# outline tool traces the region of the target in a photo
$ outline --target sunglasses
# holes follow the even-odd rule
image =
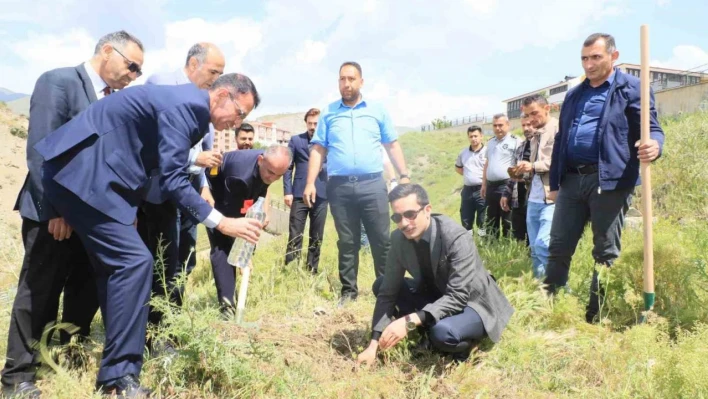
[[[243,110],[238,104],[231,93],[228,93],[229,96],[232,102],[235,106],[237,108],[238,114],[236,115],[236,117],[243,121],[247,116],[249,114],[243,111]]]
[[[129,59],[118,50],[114,47],[113,46],[113,50],[118,53],[121,57],[123,57],[126,62],[128,65],[128,70],[133,73],[136,73],[136,77],[140,77],[142,74],[141,67],[135,62]]]
[[[395,223],[399,223],[401,222],[403,218],[405,218],[409,220],[414,220],[418,215],[425,207],[427,205],[423,205],[419,210],[410,210],[406,211],[401,214],[399,213],[395,213],[391,215],[390,219]]]

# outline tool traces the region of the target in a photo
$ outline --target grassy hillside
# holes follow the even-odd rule
[[[493,347],[486,345],[468,362],[457,366],[434,354],[415,352],[413,338],[383,354],[377,368],[354,371],[355,355],[366,346],[374,300],[369,287],[373,281],[373,267],[369,253],[362,252],[359,301],[344,309],[335,308],[338,286],[336,236],[330,215],[327,225],[319,276],[313,277],[293,265],[286,268],[282,262],[286,237],[280,237],[257,249],[246,318],[255,325],[245,327],[219,318],[209,262],[203,255],[189,281],[185,309],[180,314],[167,309],[171,327],[150,334],[179,336],[180,355],[171,361],[161,358],[147,359],[142,378],[144,384],[156,388],[160,396],[186,398],[463,398],[478,397],[523,398],[575,397],[588,398],[708,398],[708,327],[708,194],[708,177],[698,165],[708,146],[708,114],[697,114],[663,122],[668,136],[665,154],[653,167],[657,223],[655,227],[656,311],[647,324],[637,325],[641,310],[642,231],[626,229],[623,238],[623,254],[611,272],[603,276],[611,290],[600,325],[587,325],[583,319],[592,265],[590,236],[586,234],[573,261],[569,293],[562,293],[552,302],[547,300],[539,284],[532,278],[527,251],[514,242],[479,243],[479,250],[487,268],[496,276],[516,311],[500,343]],[[401,140],[414,180],[428,188],[435,210],[458,219],[460,177],[453,171],[454,159],[466,143],[465,134],[409,133]],[[73,356],[84,355],[85,369],[63,367],[40,382],[48,397],[88,397],[91,393],[101,346],[101,325],[98,319],[94,324],[95,342],[82,348],[71,346]],[[3,271],[19,266],[19,251],[3,248]],[[4,351],[10,306],[4,303],[0,323],[0,351]],[[68,348],[52,348],[61,361]]]

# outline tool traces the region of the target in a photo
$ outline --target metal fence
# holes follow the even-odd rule
[[[491,122],[492,118],[492,115],[478,114],[452,119],[447,119],[443,118],[437,128],[434,124],[421,125],[421,132],[430,131],[443,129],[456,126],[477,123],[482,124]]]

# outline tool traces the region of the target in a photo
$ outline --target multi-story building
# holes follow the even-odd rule
[[[278,129],[274,123],[268,122],[262,122],[248,121],[248,123],[253,126],[255,134],[255,141],[263,145],[280,144],[285,146],[289,142],[291,134],[290,132],[282,129]],[[214,144],[214,149],[224,152],[232,151],[237,149],[236,140],[236,132],[232,130],[215,131]]]

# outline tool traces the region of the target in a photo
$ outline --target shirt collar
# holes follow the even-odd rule
[[[610,76],[609,76],[605,82],[596,88],[607,87],[611,86],[614,82],[615,80],[616,72],[613,68],[613,71]],[[586,78],[583,82],[584,86],[587,87],[591,87],[590,85],[589,78]]]
[[[469,148],[469,151],[474,153],[478,153],[484,149],[484,142],[478,151],[475,151],[470,144]]]
[[[433,221],[431,216],[431,218],[430,223],[428,227],[424,232],[419,241],[417,242],[414,240],[409,240],[415,245],[430,244],[432,233],[432,225]]]
[[[342,99],[340,97],[339,104],[339,108],[352,108],[352,109],[356,108],[360,106],[366,106],[366,102],[363,96],[362,94],[360,100],[354,107],[350,107],[345,104],[344,103]]]
[[[91,81],[91,83],[94,89],[95,93],[99,93],[103,92],[104,88],[108,86],[108,85],[99,75],[88,61],[84,62],[84,67]]]

